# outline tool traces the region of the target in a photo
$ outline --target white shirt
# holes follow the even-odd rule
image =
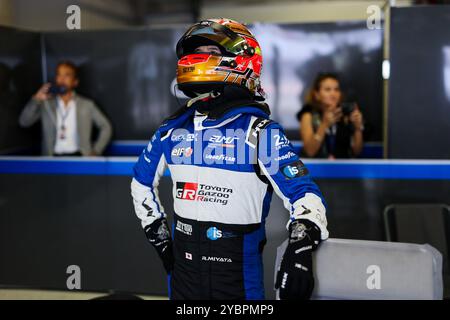
[[[54,150],[54,152],[58,154],[63,153],[73,153],[79,151],[78,140],[77,122],[76,111],[76,104],[73,98],[68,102],[67,106],[64,106],[63,100],[59,97],[57,97],[57,108],[56,112],[57,114],[56,118],[57,122],[56,139]]]

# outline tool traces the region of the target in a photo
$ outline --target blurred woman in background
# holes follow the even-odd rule
[[[356,103],[342,103],[342,96],[340,81],[337,75],[332,73],[325,73],[317,76],[309,93],[306,103],[297,115],[300,126],[300,135],[303,142],[303,148],[301,153],[303,157],[322,158],[327,158],[331,159],[340,158],[350,158],[358,156],[361,153],[363,145],[363,117]]]

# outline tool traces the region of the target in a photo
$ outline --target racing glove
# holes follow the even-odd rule
[[[281,261],[277,274],[275,289],[279,289],[279,297],[283,300],[305,300],[310,298],[314,288],[314,280],[312,266],[312,253],[317,247],[321,238],[321,234],[319,229],[313,222],[303,219],[292,221],[289,227],[289,242]]]
[[[172,242],[167,221],[165,218],[156,219],[156,220],[145,228],[145,232],[149,242],[153,245],[161,259],[163,263],[165,270],[169,275],[173,269],[174,262]]]

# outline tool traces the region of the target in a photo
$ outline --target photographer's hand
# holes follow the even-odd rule
[[[48,99],[49,99],[50,95],[48,92],[51,86],[51,84],[49,83],[44,83],[40,88],[35,94],[33,97],[36,100],[40,102],[44,101]]]
[[[359,108],[355,108],[355,109],[350,115],[350,121],[354,126],[356,130],[362,130],[363,124],[363,118],[362,114],[359,110]]]
[[[323,113],[322,120],[323,124],[328,128],[332,126],[341,120],[343,113],[342,115],[342,110],[339,108],[332,110],[327,110]]]
[[[359,107],[356,107],[351,114],[349,118],[354,127],[354,132],[352,138],[352,146],[351,144],[353,155],[355,156],[359,155],[362,151],[363,147],[363,135],[362,133],[364,129],[364,122],[362,114],[359,109]]]

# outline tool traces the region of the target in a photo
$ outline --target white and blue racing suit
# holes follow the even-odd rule
[[[217,117],[204,116],[188,108],[180,115],[164,122],[154,134],[147,148],[143,151],[134,167],[134,177],[131,184],[136,214],[140,219],[144,229],[166,214],[158,196],[158,184],[168,166],[173,183],[174,209],[175,213],[173,231],[174,268],[170,277],[170,298],[175,299],[264,299],[262,253],[265,242],[265,220],[268,214],[273,191],[282,198],[291,220],[306,219],[314,222],[320,230],[322,241],[328,238],[325,203],[318,187],[312,180],[307,169],[298,157],[280,125],[270,119],[267,111],[255,105],[233,107]]]

